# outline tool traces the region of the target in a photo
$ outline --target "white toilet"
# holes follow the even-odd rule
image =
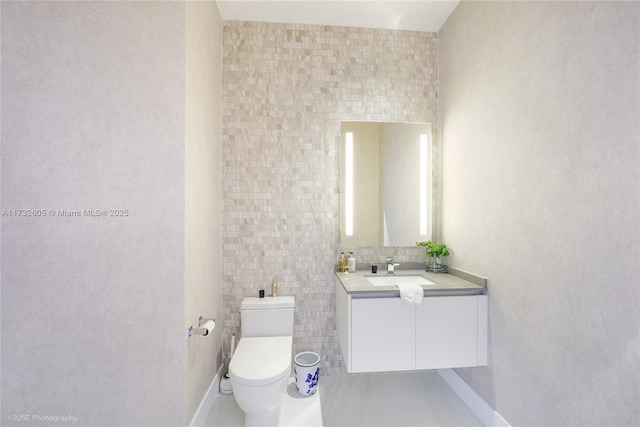
[[[291,370],[292,339],[294,311],[294,296],[279,296],[262,298],[250,297],[244,298],[241,305],[241,330],[242,336],[230,362],[229,373],[234,395],[238,406],[245,412],[245,426],[277,426],[280,406],[285,394]]]

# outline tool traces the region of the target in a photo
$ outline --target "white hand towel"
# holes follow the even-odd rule
[[[423,299],[424,291],[422,287],[416,283],[399,283],[395,286],[397,286],[400,292],[400,296],[402,300],[408,303],[416,305],[420,305]]]

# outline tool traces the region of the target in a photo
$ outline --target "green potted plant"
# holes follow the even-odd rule
[[[442,243],[435,243],[431,241],[427,241],[425,242],[416,242],[416,246],[424,246],[427,259],[427,266],[426,271],[436,273],[442,273],[447,271],[447,266],[443,262],[442,258],[449,255],[451,253],[451,249]]]

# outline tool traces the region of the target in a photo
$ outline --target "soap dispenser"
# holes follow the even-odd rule
[[[276,297],[277,295],[277,284],[275,276],[272,285],[272,297]]]
[[[347,270],[347,260],[344,254],[344,251],[342,251],[340,257],[338,261],[338,271],[341,272],[346,272]]]
[[[351,251],[347,260],[348,273],[349,272],[351,273],[356,272],[356,260],[354,255],[352,251]]]

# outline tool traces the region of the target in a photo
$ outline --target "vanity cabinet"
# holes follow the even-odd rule
[[[352,372],[365,372],[411,370],[415,368],[414,345],[416,332],[414,319],[415,315],[414,307],[402,302],[400,298],[374,298],[370,299],[351,299],[351,342],[352,354],[351,358]]]
[[[439,296],[425,297],[421,305],[415,306],[402,301],[399,297],[365,298],[355,298],[347,292],[339,281],[336,285],[336,323],[338,339],[349,373],[396,371],[482,366],[487,364],[487,295]]]
[[[482,366],[486,365],[487,316],[487,295],[474,295],[472,296],[448,296],[424,298],[421,306],[416,306],[415,313],[416,332],[415,341],[416,369],[428,369],[462,367]]]

